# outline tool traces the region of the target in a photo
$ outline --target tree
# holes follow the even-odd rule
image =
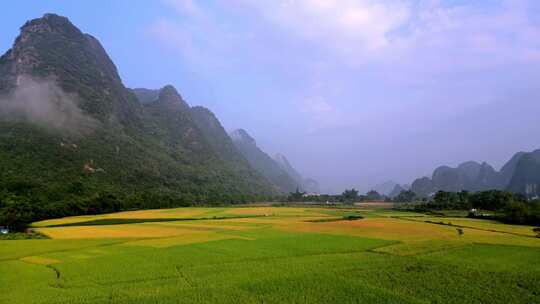
[[[295,192],[291,192],[288,198],[288,201],[297,202],[302,201],[306,193],[305,192],[301,192],[298,187],[297,187]]]
[[[14,195],[4,196],[1,198],[0,219],[0,226],[5,226],[13,230],[17,231],[21,231],[25,229],[29,223],[31,223],[40,213],[35,204],[34,204]]]
[[[413,191],[409,190],[403,190],[392,200],[395,202],[412,202],[416,199],[416,195]]]
[[[527,223],[530,217],[530,211],[527,207],[526,203],[520,202],[512,202],[507,205],[505,209],[506,217],[505,219],[510,222],[519,224],[523,224]]]
[[[358,199],[358,190],[357,190],[353,188],[349,190],[346,189],[341,196],[343,201],[349,203],[353,203],[357,201]]]
[[[490,190],[476,193],[470,196],[470,201],[473,207],[475,208],[487,210],[500,210],[504,208],[514,201],[513,194],[509,192],[496,190]]]
[[[382,197],[378,192],[374,190],[370,190],[370,191],[366,193],[366,200],[371,201],[378,201],[382,199]]]

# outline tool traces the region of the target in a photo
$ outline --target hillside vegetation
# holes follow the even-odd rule
[[[91,214],[138,208],[158,208],[202,204],[228,204],[269,199],[280,195],[284,189],[258,172],[235,147],[218,120],[209,110],[190,106],[172,86],[168,85],[159,90],[127,89],[123,84],[113,63],[97,39],[80,31],[66,18],[51,13],[25,23],[12,48],[0,58],[0,225],[19,227],[32,220],[70,215]]]

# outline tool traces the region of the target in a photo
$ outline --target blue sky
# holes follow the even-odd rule
[[[533,0],[440,1],[436,0],[216,0],[212,1],[168,0],[164,1],[40,1],[11,3],[0,21],[0,50],[8,50],[24,21],[52,12],[66,16],[83,31],[92,34],[100,40],[117,66],[126,86],[154,88],[173,83],[190,104],[207,106],[217,114],[227,129],[245,128],[269,154],[284,153],[304,176],[317,178],[328,191],[340,191],[346,187],[356,187],[366,191],[371,186],[390,179],[409,184],[414,178],[429,174],[439,164],[455,165],[466,160],[486,161],[498,168],[517,151],[539,148],[540,78],[540,2]]]

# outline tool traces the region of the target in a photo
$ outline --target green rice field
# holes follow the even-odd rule
[[[51,239],[0,241],[0,303],[540,303],[540,241],[531,230],[535,227],[505,225],[496,222],[461,218],[437,218],[389,209],[368,208],[354,209],[267,207],[233,208],[187,208],[122,212],[114,214],[65,218],[33,223],[33,229]],[[344,220],[353,214],[355,220]]]

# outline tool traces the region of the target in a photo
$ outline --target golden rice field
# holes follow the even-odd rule
[[[456,218],[440,218],[389,209],[387,205],[368,205],[349,209],[300,207],[181,208],[162,210],[144,210],[92,216],[69,217],[33,223],[33,229],[49,237],[45,240],[0,241],[0,303],[359,303],[540,303],[540,238],[536,238],[531,227],[506,225],[491,221]],[[361,220],[341,220],[348,214],[361,215]]]

